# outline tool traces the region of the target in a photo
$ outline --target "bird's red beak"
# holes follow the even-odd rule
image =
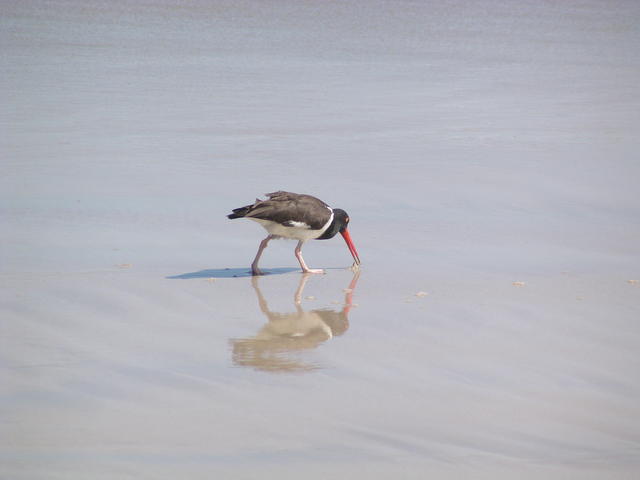
[[[360,260],[356,249],[351,238],[349,233],[347,229],[346,228],[340,232],[344,239],[353,257],[356,264],[358,265],[360,264]]]

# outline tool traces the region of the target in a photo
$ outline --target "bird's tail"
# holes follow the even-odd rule
[[[246,206],[234,209],[233,209],[231,214],[227,215],[227,218],[231,219],[240,218],[244,217],[250,210],[252,206]]]

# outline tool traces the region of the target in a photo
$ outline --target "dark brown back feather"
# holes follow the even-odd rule
[[[302,222],[310,226],[311,229],[317,230],[322,228],[329,219],[332,213],[327,204],[313,196],[282,191],[267,193],[268,200],[261,200],[257,199],[253,205],[243,207],[233,210],[233,213],[227,217],[232,218],[249,217],[273,221],[286,226],[293,226],[288,224],[290,222]]]

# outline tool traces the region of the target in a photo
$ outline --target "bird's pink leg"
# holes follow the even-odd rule
[[[258,263],[264,249],[267,247],[268,243],[273,237],[272,235],[268,235],[266,238],[261,241],[258,251],[252,263],[251,268],[253,275],[263,275],[263,273],[258,267]]]
[[[320,269],[312,269],[308,268],[302,256],[302,250],[303,241],[299,241],[295,249],[295,255],[298,260],[303,271],[303,273],[324,273],[324,270]]]

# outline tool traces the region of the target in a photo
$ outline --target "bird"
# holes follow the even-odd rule
[[[258,263],[264,250],[271,239],[282,238],[298,240],[294,253],[304,273],[324,273],[323,269],[312,269],[307,266],[302,256],[302,247],[306,241],[313,239],[322,240],[329,239],[340,233],[344,239],[354,260],[354,266],[360,266],[360,260],[347,227],[350,219],[347,213],[341,209],[333,209],[323,201],[311,195],[280,191],[266,194],[267,200],[256,199],[253,204],[233,209],[231,214],[227,215],[228,219],[245,218],[256,221],[264,227],[268,233],[267,237],[262,240],[256,255],[251,265],[251,271],[254,276],[264,274],[258,267]]]

